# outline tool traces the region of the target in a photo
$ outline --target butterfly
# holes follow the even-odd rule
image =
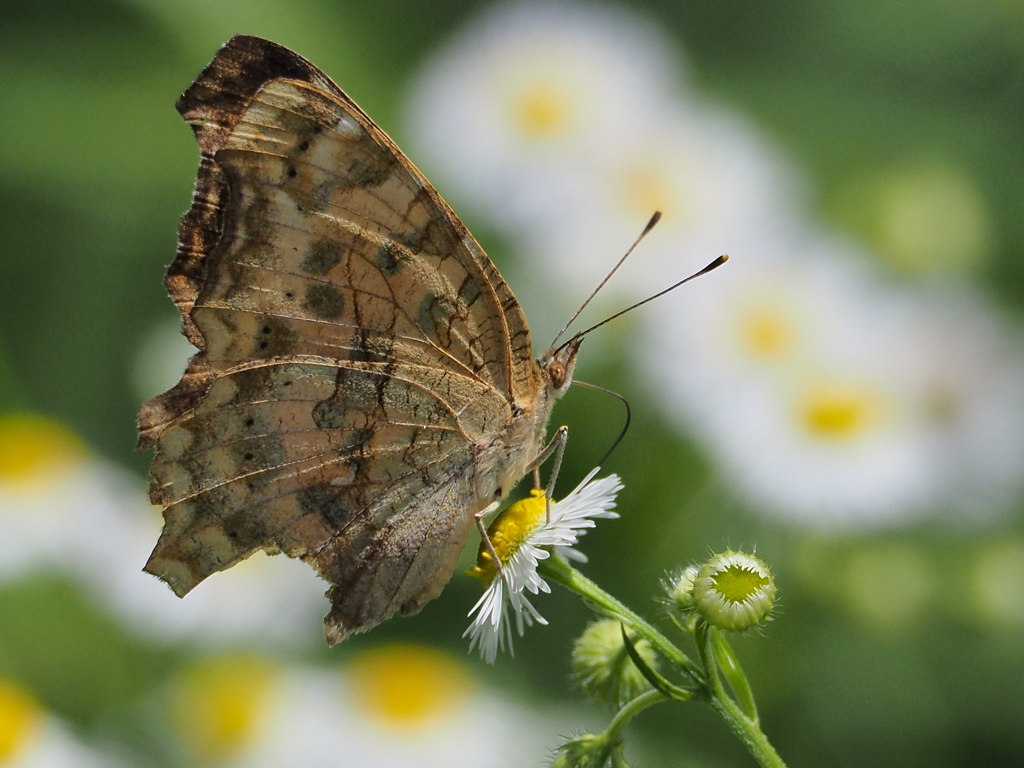
[[[396,612],[415,613],[447,584],[476,517],[503,497],[554,447],[545,441],[551,408],[570,383],[582,335],[534,359],[529,328],[519,304],[492,262],[422,173],[354,102],[315,66],[283,46],[255,37],[233,36],[176,104],[194,131],[202,153],[191,207],[180,221],[177,253],[164,282],[183,317],[183,332],[197,349],[178,385],[143,405],[139,415],[139,450],[155,448],[150,499],[163,508],[164,528],[145,569],[183,596],[206,578],[262,550],[301,558],[331,584],[325,630],[330,644],[373,627]]]

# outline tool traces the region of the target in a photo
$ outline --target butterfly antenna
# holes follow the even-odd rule
[[[728,255],[723,254],[699,271],[683,279],[663,290],[614,314],[598,323],[574,335],[573,339],[580,338],[609,322],[623,315],[672,291],[686,283],[718,268],[729,259]]]
[[[659,222],[662,215],[661,211],[656,211],[647,224],[642,232],[617,263],[565,324],[557,334],[550,346],[554,348],[560,338],[568,328],[579,316],[585,308],[621,266],[639,244]]]
[[[626,415],[624,424],[618,436],[597,464],[596,466],[603,466],[605,462],[615,450],[625,436],[629,428],[631,421],[631,408],[629,402],[623,395],[608,389],[593,384],[573,379],[572,384],[608,394],[620,400],[626,408]]]

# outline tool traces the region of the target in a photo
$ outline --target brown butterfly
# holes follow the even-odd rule
[[[164,282],[183,316],[184,333],[198,349],[178,385],[144,405],[139,416],[139,449],[156,448],[150,499],[164,508],[165,526],[146,568],[182,597],[210,574],[224,570],[261,549],[303,559],[332,584],[325,626],[329,643],[371,628],[397,611],[413,614],[444,588],[477,515],[501,498],[554,447],[544,441],[551,408],[568,387],[582,335],[534,360],[529,329],[521,308],[491,261],[426,178],[367,115],[319,69],[286,48],[257,37],[234,36],[176,104],[193,129],[202,152],[193,201],[180,223],[178,251]]]

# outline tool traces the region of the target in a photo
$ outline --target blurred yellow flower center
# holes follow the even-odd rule
[[[37,702],[24,690],[8,681],[0,680],[0,764],[12,763],[31,743],[41,728],[43,712]]]
[[[653,168],[631,168],[621,175],[621,189],[624,200],[630,212],[642,217],[649,217],[656,211],[660,211],[664,214],[678,216],[678,207],[675,192],[664,174]]]
[[[202,661],[181,673],[173,687],[169,703],[169,716],[178,734],[202,763],[218,762],[236,755],[253,742],[262,730],[269,714],[270,705],[280,680],[280,668],[269,660],[247,655],[232,655]]]
[[[796,332],[791,318],[781,309],[775,306],[763,305],[750,308],[741,315],[739,323],[739,338],[743,349],[753,357],[766,360],[783,358],[789,354],[795,344]]]
[[[459,709],[464,703],[472,688],[472,682],[461,664],[442,652],[427,647],[409,644],[395,644],[376,648],[363,654],[348,666],[347,673],[351,683],[354,708],[384,723],[402,728],[421,728]]]
[[[881,411],[881,396],[876,391],[863,387],[829,384],[819,384],[808,388],[798,407],[798,413],[801,424],[808,433],[815,437],[827,440],[849,440],[861,435],[880,421]]]
[[[564,91],[549,83],[540,82],[532,84],[521,90],[514,99],[512,107],[513,119],[523,134],[532,139],[550,139],[566,131],[571,121],[571,112],[568,95]]]
[[[29,482],[50,473],[69,469],[78,463],[86,454],[76,435],[59,423],[40,416],[25,414],[8,414],[0,417],[0,482],[15,483]]]
[[[738,565],[731,565],[713,577],[716,591],[725,599],[734,603],[741,603],[746,601],[757,594],[758,590],[767,585],[769,581],[767,577],[757,572]]]
[[[544,490],[532,489],[530,497],[517,501],[509,506],[498,515],[488,528],[488,536],[498,557],[503,565],[511,559],[530,535],[546,518],[547,507]],[[478,551],[477,563],[466,573],[489,584],[497,572],[491,555],[482,541]]]

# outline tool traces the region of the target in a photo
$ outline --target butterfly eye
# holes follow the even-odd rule
[[[503,494],[502,493],[502,489],[503,488],[499,487],[494,491],[493,498],[497,501],[501,500]]]
[[[554,389],[559,390],[564,386],[567,378],[567,374],[565,366],[561,362],[554,361],[547,367],[547,372],[552,385]]]

